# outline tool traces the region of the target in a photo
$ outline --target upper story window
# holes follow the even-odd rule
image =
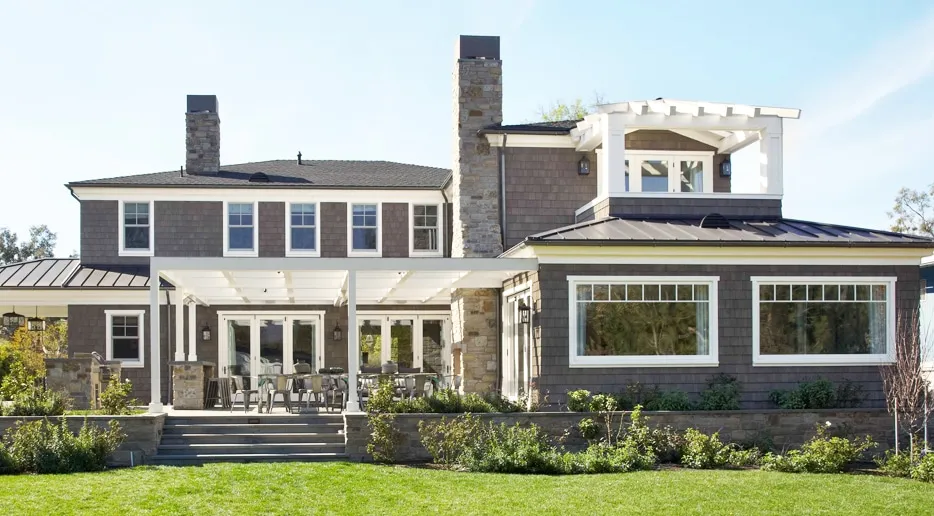
[[[380,206],[377,202],[370,204],[350,204],[350,233],[348,254],[352,256],[357,255],[377,255],[381,253],[380,223]]]
[[[665,151],[635,151],[627,151],[625,187],[627,192],[664,193],[713,193],[713,153],[688,153]],[[630,176],[629,170],[637,171],[634,175]]]
[[[894,333],[895,317],[894,298],[895,278],[811,277],[792,278],[784,277],[753,277],[753,364],[770,366],[827,365],[852,365],[890,363],[894,360]]]
[[[569,325],[570,367],[718,366],[717,277],[573,277],[569,278],[570,311]]]
[[[441,205],[431,205],[411,204],[410,238],[411,246],[409,255],[425,255],[440,256],[442,251],[441,242],[441,220]]]
[[[153,213],[153,202],[120,202],[121,211],[120,216],[121,226],[119,230],[119,255],[124,256],[153,256],[153,238],[154,234]]]
[[[106,356],[108,360],[116,360],[121,361],[123,367],[144,367],[143,336],[144,310],[106,310]]]
[[[247,203],[225,202],[224,256],[258,256],[257,203]]]
[[[319,256],[318,242],[319,238],[318,207],[317,203],[287,203],[286,256]]]

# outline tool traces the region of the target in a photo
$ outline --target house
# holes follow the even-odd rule
[[[616,393],[633,381],[697,394],[714,373],[734,374],[743,385],[743,407],[768,407],[768,392],[817,377],[858,382],[873,407],[883,403],[878,366],[893,360],[896,314],[918,307],[920,258],[934,251],[934,241],[914,236],[785,218],[783,211],[783,123],[800,117],[797,109],[662,99],[605,104],[582,120],[514,125],[503,124],[503,70],[498,37],[461,36],[454,65],[452,134],[455,152],[450,170],[399,163],[290,159],[222,166],[219,101],[212,95],[189,95],[186,112],[186,164],[181,170],[72,182],[66,185],[81,206],[81,260],[46,259],[0,268],[0,311],[68,317],[71,352],[97,351],[117,361],[154,412],[170,402],[168,362],[205,361],[215,364],[219,375],[254,374],[271,364],[346,368],[353,384],[358,371],[393,360],[402,369],[434,372],[467,391],[501,390],[508,397],[559,403],[571,388]],[[749,193],[735,191],[730,154],[756,145],[762,158]]]

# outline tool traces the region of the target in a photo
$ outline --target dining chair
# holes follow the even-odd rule
[[[254,389],[246,388],[243,377],[238,375],[231,376],[233,387],[233,397],[230,404],[230,410],[232,413],[237,394],[241,395],[244,407],[244,412],[248,412],[249,408],[250,398],[255,395],[257,398],[257,404],[259,401],[259,391]]]
[[[267,409],[267,413],[271,413],[274,405],[276,395],[281,395],[283,400],[283,404],[287,412],[292,412],[291,402],[292,384],[292,380],[289,376],[280,374],[274,377],[274,380],[269,387],[267,396],[268,402]]]

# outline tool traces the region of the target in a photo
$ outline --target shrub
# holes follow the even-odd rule
[[[569,411],[576,412],[584,412],[589,410],[590,404],[590,391],[581,389],[577,390],[571,391],[567,393],[567,406]]]
[[[545,474],[557,474],[565,471],[564,461],[561,453],[548,443],[548,438],[536,424],[525,428],[518,424],[511,426],[489,423],[477,437],[479,445],[467,448],[466,453],[461,455],[462,464],[467,470],[475,472]]]
[[[920,458],[917,453],[913,459],[908,453],[895,453],[889,449],[883,456],[874,459],[880,471],[889,476],[902,477],[910,477],[913,466]]]
[[[591,412],[612,412],[618,410],[618,402],[614,396],[606,394],[597,394],[592,397],[589,404],[589,408]]]
[[[682,391],[673,390],[661,392],[658,396],[645,404],[645,410],[652,411],[682,411],[691,410],[692,406],[687,394]]]
[[[443,389],[433,393],[428,399],[429,406],[432,413],[459,413],[464,411],[461,408],[461,397],[459,393],[451,389]]]
[[[138,400],[129,398],[132,391],[132,384],[130,380],[121,381],[116,377],[112,377],[109,383],[100,396],[101,412],[107,415],[127,415],[132,414],[132,407],[139,404]]]
[[[910,475],[912,479],[928,482],[934,482],[934,453],[927,453],[912,469]]]
[[[70,408],[71,401],[67,394],[42,387],[31,386],[15,394],[12,404],[2,410],[2,414],[6,416],[61,416]]]
[[[564,454],[564,473],[586,473],[590,474],[626,472],[649,469],[654,466],[654,457],[641,452],[632,445],[612,446],[602,443],[593,443],[585,451],[577,454]]]
[[[508,399],[497,392],[488,392],[481,395],[481,397],[487,404],[491,408],[490,412],[509,413],[522,412],[524,404],[522,399],[518,402],[514,402]]]
[[[645,407],[661,394],[657,386],[648,386],[639,382],[628,383],[624,391],[616,395],[617,403],[620,410],[631,410],[638,405]]]
[[[468,449],[476,445],[478,436],[483,425],[477,416],[465,414],[452,419],[443,418],[437,422],[430,422],[420,421],[418,427],[422,444],[431,455],[435,464],[454,465],[459,463],[463,454],[467,453]]]
[[[759,465],[762,459],[762,453],[759,448],[752,447],[754,448],[742,449],[735,449],[731,450],[728,462],[729,465],[735,467],[746,467]]]
[[[432,411],[427,398],[425,397],[408,398],[397,401],[392,404],[392,411],[396,413],[431,413]]]
[[[494,407],[483,397],[475,393],[468,393],[461,396],[459,408],[456,412],[483,413],[488,413],[496,411]]]
[[[45,365],[42,350],[35,335],[29,332],[27,328],[23,326],[15,331],[10,340],[0,344],[0,398],[9,400],[14,398],[17,393],[25,389],[36,386],[45,375]]]
[[[763,469],[790,472],[827,473],[834,473],[841,472],[849,464],[859,459],[862,453],[876,445],[868,435],[861,440],[838,437],[830,437],[827,433],[829,421],[827,426],[818,425],[816,435],[803,445],[800,450],[792,450],[783,455],[769,453],[762,458]]]
[[[769,398],[773,403],[784,409],[815,409],[846,408],[859,407],[863,402],[862,387],[847,380],[835,387],[833,383],[825,379],[819,379],[814,381],[800,383],[796,388],[788,390],[778,390],[771,392]]]
[[[735,447],[720,441],[718,431],[709,436],[695,429],[691,428],[684,433],[685,442],[681,460],[681,464],[689,468],[702,469],[708,469],[721,467],[729,463],[731,453]]]
[[[670,426],[655,428],[651,430],[651,445],[657,458],[657,461],[661,463],[676,463],[680,462],[685,442],[684,437]]]
[[[86,471],[100,471],[106,467],[106,460],[123,442],[125,435],[116,421],[110,421],[108,430],[103,430],[85,422],[77,436],[67,428],[67,423],[64,419],[59,423],[53,423],[47,420],[19,423],[4,436],[4,443],[7,449],[12,471],[22,473],[62,473]]]
[[[598,438],[601,433],[601,428],[592,418],[583,418],[578,424],[578,430],[582,437],[588,441],[592,441]]]
[[[401,441],[402,435],[394,426],[395,414],[385,413],[373,413],[368,415],[367,421],[371,432],[367,445],[367,451],[373,458],[377,462],[392,463],[396,461],[398,447]]]
[[[707,383],[708,387],[701,394],[701,400],[699,406],[700,410],[738,410],[740,407],[740,390],[738,381],[736,377],[720,373],[709,378]]]

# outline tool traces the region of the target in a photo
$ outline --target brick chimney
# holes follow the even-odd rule
[[[216,175],[220,167],[220,133],[217,96],[213,95],[187,95],[186,124],[186,173],[194,175]]]
[[[503,118],[502,63],[500,59],[500,38],[496,36],[465,36],[461,35],[456,48],[456,62],[453,74],[453,110],[454,152],[452,187],[453,218],[452,257],[494,257],[504,252],[500,225],[499,202],[500,183],[497,154],[491,150],[486,138],[477,134],[479,130],[490,125],[501,123]]]

